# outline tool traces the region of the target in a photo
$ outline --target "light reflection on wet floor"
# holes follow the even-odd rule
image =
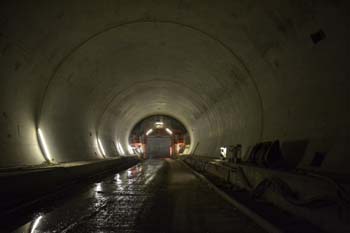
[[[101,181],[90,185],[87,190],[71,198],[62,205],[47,212],[37,213],[35,217],[29,222],[14,231],[14,233],[28,233],[51,232],[63,233],[68,232],[135,232],[137,218],[144,208],[147,201],[154,193],[152,189],[152,185],[155,181],[156,174],[164,165],[164,160],[148,160],[129,169],[104,179]]]
[[[229,232],[252,233],[264,232],[261,228],[229,204],[197,177],[180,161],[168,159],[164,160],[148,160],[129,169],[86,186],[76,187],[75,191],[69,189],[69,194],[60,201],[53,200],[51,206],[45,206],[45,210],[36,214],[31,221],[14,231],[16,233],[71,233],[88,233],[92,232],[103,233],[123,232],[128,233],[147,233],[182,232],[186,233],[193,232]]]

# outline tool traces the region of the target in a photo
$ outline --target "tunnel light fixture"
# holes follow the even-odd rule
[[[164,129],[171,135],[174,133],[168,128]]]
[[[125,155],[125,152],[121,144],[119,143],[120,148],[121,152],[121,155]]]
[[[115,177],[115,180],[118,185],[123,183],[122,182],[122,181],[120,177],[120,176],[119,172]]]
[[[102,183],[100,182],[98,183],[96,183],[95,191],[98,192],[104,191],[102,189]]]
[[[143,148],[141,147],[139,148],[138,149],[138,153],[140,154],[144,153]]]
[[[225,157],[226,159],[227,153],[227,147],[220,147],[220,152],[224,159]]]
[[[153,129],[149,129],[146,133],[147,136],[153,132]]]
[[[103,156],[106,156],[106,154],[102,143],[100,139],[99,138],[97,139],[100,152]]]
[[[38,130],[39,140],[41,147],[41,148],[45,158],[48,162],[52,162],[53,159],[52,158],[49,150],[43,133],[41,129],[39,127]]]
[[[123,148],[120,143],[121,142],[118,142],[116,143],[118,152],[120,155],[125,155],[125,152]]]
[[[38,216],[40,217],[36,218],[31,228],[31,231],[29,232],[33,233],[36,232],[36,228],[37,228],[43,216]]]
[[[155,127],[158,128],[162,128],[164,125],[164,123],[160,121],[159,122],[155,122]]]
[[[130,155],[133,155],[134,153],[133,149],[129,144],[128,146],[128,150]]]

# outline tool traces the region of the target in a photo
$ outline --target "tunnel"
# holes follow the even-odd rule
[[[191,139],[187,128],[178,120],[172,117],[164,115],[156,115],[145,118],[135,125],[130,133],[129,140],[128,139],[129,147],[128,145],[129,154],[139,156],[144,159],[176,157],[183,155],[188,155],[191,147]],[[123,152],[120,145],[116,145],[119,152]]]
[[[349,2],[344,0],[289,1],[225,0],[212,1],[204,0],[125,1],[121,0],[81,1],[13,1],[0,2],[0,112],[1,144],[0,169],[2,222],[4,232],[57,232],[201,232],[206,228],[210,232],[350,232],[349,189],[350,161],[347,148],[350,142],[349,68],[350,38]],[[112,175],[119,185],[139,196],[137,185],[154,187],[152,194],[143,194],[146,201],[125,199],[121,205],[134,210],[133,205],[149,206],[150,215],[142,206],[143,218],[137,213],[121,215],[109,214],[119,224],[108,226],[91,217],[82,218],[84,212],[70,219],[63,219],[63,214],[47,208],[53,199],[72,212],[88,186],[98,202],[93,205],[119,206],[117,202],[103,203],[105,190],[111,190]],[[175,119],[185,131],[183,150],[176,149],[172,128],[164,128],[162,143],[170,150],[157,159],[132,149],[133,144],[147,145],[146,141],[131,141],[135,127],[141,120],[160,117]],[[68,225],[62,228],[52,225],[45,228],[42,223],[49,214]],[[148,138],[148,146],[160,144],[160,136],[147,135],[146,127],[137,137]],[[137,224],[136,231],[129,231],[120,227],[133,221],[138,222],[145,218],[144,223]],[[213,223],[203,229],[198,218],[194,217],[197,209],[201,218]],[[116,189],[113,198],[128,196],[120,190]],[[163,187],[167,181],[170,185],[166,194]],[[157,224],[158,216],[164,224]],[[195,224],[188,222],[193,216]]]

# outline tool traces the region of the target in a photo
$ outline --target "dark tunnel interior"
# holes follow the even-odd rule
[[[350,232],[350,160],[348,148],[350,144],[350,65],[350,3],[344,0],[265,0],[171,0],[31,1],[0,1],[0,177],[1,191],[0,232],[31,232],[226,232]]]

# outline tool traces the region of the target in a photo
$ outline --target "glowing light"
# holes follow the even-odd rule
[[[164,123],[162,122],[155,122],[155,127],[158,128],[162,128],[164,125]]]
[[[129,154],[134,154],[133,148],[129,145],[128,144],[128,148]]]
[[[117,142],[117,149],[119,154],[121,155],[125,155],[125,152],[123,148],[120,143],[121,142]]]
[[[154,129],[149,129],[146,133],[147,136],[154,131],[152,130]]]
[[[38,219],[37,217],[33,224],[31,228],[31,233],[33,233],[37,230],[36,229],[40,222],[43,216],[39,216]]]
[[[120,174],[117,174],[115,177],[116,183],[118,184],[122,184],[122,180],[120,178]]]
[[[227,148],[225,147],[220,147],[220,152],[223,157],[226,158],[227,150]]]
[[[166,128],[166,131],[171,135],[174,133],[168,128]]]
[[[101,192],[102,190],[102,183],[96,183],[95,191],[97,192]]]
[[[49,150],[43,133],[39,127],[38,129],[38,133],[41,146],[43,150],[43,153],[47,161],[51,162],[52,160],[52,158]]]
[[[101,140],[99,138],[97,139],[98,143],[99,149],[102,155],[105,156],[105,154],[106,156],[105,151],[102,144]]]

